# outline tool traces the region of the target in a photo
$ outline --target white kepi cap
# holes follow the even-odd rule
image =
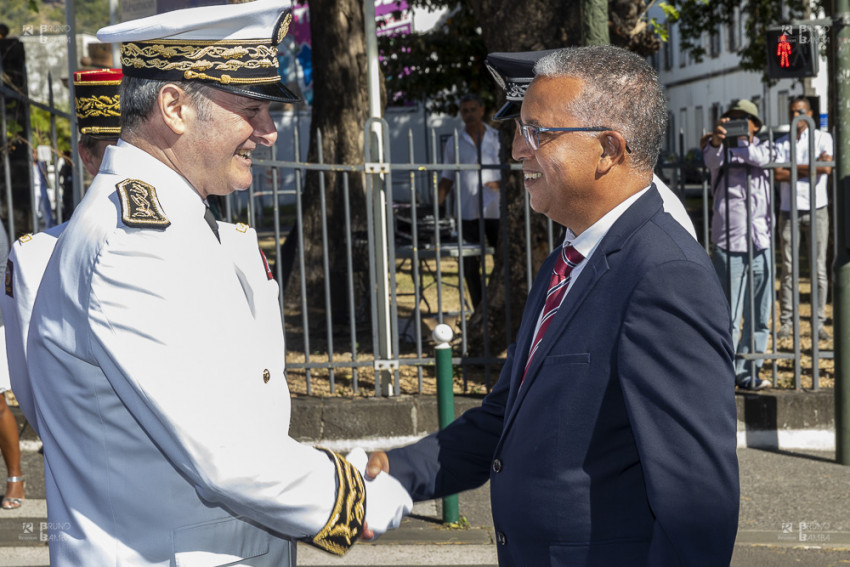
[[[288,103],[297,102],[301,99],[285,87],[278,72],[277,46],[287,34],[292,18],[289,0],[257,0],[252,2],[192,8],[168,12],[105,27],[97,32],[98,40],[108,43],[121,43],[122,70],[125,76],[168,81],[201,81],[209,86],[254,98]]]

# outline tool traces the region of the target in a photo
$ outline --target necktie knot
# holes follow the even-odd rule
[[[561,249],[561,254],[559,255],[553,268],[553,277],[557,276],[559,280],[563,279],[584,259],[583,255],[570,245],[564,245]]]
[[[585,258],[581,253],[570,245],[566,244],[561,247],[561,254],[555,262],[554,272],[563,278]]]

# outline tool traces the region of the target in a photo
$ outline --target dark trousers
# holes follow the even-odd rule
[[[464,278],[472,301],[473,308],[479,304],[482,298],[482,278],[486,279],[486,274],[482,274],[482,256],[470,256],[463,259]],[[462,220],[462,236],[464,241],[468,243],[480,244],[479,219],[472,220]],[[483,219],[486,245],[495,249],[499,234],[499,219]]]

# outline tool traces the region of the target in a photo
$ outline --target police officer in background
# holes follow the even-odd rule
[[[412,506],[408,493],[388,474],[364,480],[365,453],[358,449],[348,457],[300,444],[288,436],[290,408],[277,284],[264,264],[254,231],[246,226],[215,222],[207,212],[206,197],[245,189],[251,184],[251,151],[277,139],[268,104],[298,100],[281,83],[277,70],[277,45],[285,36],[292,15],[281,0],[259,0],[249,3],[187,9],[103,28],[97,35],[102,42],[122,42],[121,140],[106,150],[100,172],[71,219],[48,264],[34,307],[28,353],[34,399],[45,451],[51,566],[246,564],[254,566],[294,565],[298,538],[333,553],[342,554],[362,535],[378,534],[397,525]]]
[[[38,433],[37,417],[32,399],[32,392],[26,360],[26,347],[33,304],[46,266],[59,236],[67,226],[65,222],[40,232],[24,235],[13,244],[9,253],[6,268],[8,274],[5,293],[0,296],[6,330],[5,340],[11,385],[22,411],[32,428]],[[86,171],[92,176],[97,175],[106,147],[117,143],[120,131],[120,110],[119,91],[122,75],[119,68],[74,72],[75,102],[77,125],[79,133],[78,151]],[[71,192],[63,195],[64,203]]]

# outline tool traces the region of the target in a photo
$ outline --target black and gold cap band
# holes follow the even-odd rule
[[[97,70],[75,72],[73,80],[74,86],[75,110],[79,132],[100,139],[117,139],[121,133],[120,122],[120,98],[119,91],[122,78],[122,70],[114,69],[101,69]]]
[[[121,42],[121,58],[123,71],[126,76],[152,80],[175,81],[199,81],[215,88],[258,99],[288,103],[297,102],[301,99],[282,84],[278,69],[278,44],[285,38],[292,20],[292,14],[288,2],[277,0],[257,0],[249,3],[210,6],[173,11],[104,28],[98,32],[99,40],[109,42]]]

